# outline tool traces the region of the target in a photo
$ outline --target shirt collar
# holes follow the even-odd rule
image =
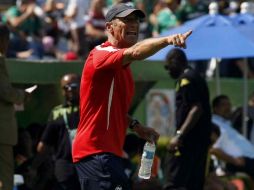
[[[108,41],[105,42],[101,44],[102,47],[106,47],[111,46],[116,47],[114,46]]]
[[[230,123],[232,122],[228,119],[226,119],[219,115],[215,114],[213,114],[213,118],[218,121],[225,123]]]

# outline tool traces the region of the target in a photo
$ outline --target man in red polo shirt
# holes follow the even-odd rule
[[[159,134],[151,128],[143,126],[136,120],[128,116],[128,112],[134,92],[134,83],[129,65],[135,60],[140,60],[150,56],[168,45],[174,45],[178,47],[185,47],[185,39],[192,33],[190,31],[184,34],[179,34],[166,37],[149,39],[137,43],[139,30],[139,19],[146,17],[142,11],[123,4],[117,4],[110,9],[106,15],[106,29],[108,36],[108,41],[94,48],[90,53],[84,66],[81,82],[80,93],[80,120],[76,136],[73,145],[73,159],[78,172],[82,190],[112,190],[116,189],[129,190],[128,180],[125,174],[121,158],[126,132],[128,126],[136,132],[141,137],[151,142],[158,139]]]

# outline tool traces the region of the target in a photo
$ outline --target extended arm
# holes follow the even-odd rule
[[[221,149],[219,148],[210,148],[210,153],[214,155],[219,159],[225,161],[227,163],[234,164],[232,165],[239,166],[244,166],[245,164],[244,159],[240,157],[234,157],[228,154]]]
[[[19,26],[31,16],[35,13],[34,12],[35,4],[29,4],[28,7],[27,7],[25,12],[19,16],[14,17],[12,18],[8,18],[8,14],[7,17],[8,21],[11,25],[11,26],[15,28]]]
[[[161,49],[169,45],[173,45],[177,47],[185,48],[186,47],[185,42],[186,39],[191,35],[192,31],[189,31],[183,34],[179,34],[171,35],[166,37],[154,38],[147,39],[137,43],[129,48],[126,49],[124,53],[124,59],[123,63],[124,65],[129,63],[135,60],[141,60],[146,58],[154,54],[160,50]]]

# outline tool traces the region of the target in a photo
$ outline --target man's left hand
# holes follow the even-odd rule
[[[182,146],[182,143],[178,136],[174,136],[170,141],[167,147],[167,148],[170,152],[174,152],[178,150],[178,148]]]
[[[137,124],[133,130],[142,138],[150,142],[157,142],[157,141],[159,137],[159,133],[157,133],[154,129],[150,127],[146,127],[141,124]]]

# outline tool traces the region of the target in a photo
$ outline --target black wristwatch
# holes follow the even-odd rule
[[[140,124],[140,122],[136,119],[134,119],[130,122],[129,127],[129,128],[133,130],[136,125]]]

